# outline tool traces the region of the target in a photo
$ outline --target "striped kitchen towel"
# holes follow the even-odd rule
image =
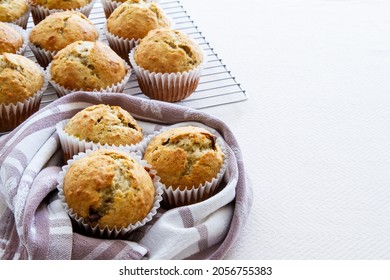
[[[119,94],[76,92],[56,100],[39,111],[10,133],[0,138],[0,203],[4,205],[4,210],[0,212],[0,259],[7,259],[157,259],[222,259],[237,239],[248,217],[252,202],[252,186],[245,171],[239,146],[229,127],[220,120],[206,113],[186,107]],[[57,197],[57,180],[62,164],[62,155],[59,141],[55,126],[59,121],[70,118],[79,111],[88,106],[101,103],[120,106],[131,113],[136,119],[143,123],[145,133],[149,133],[162,127],[184,122],[196,122],[214,129],[225,139],[229,156],[228,166],[223,182],[224,186],[222,190],[212,197],[202,202],[188,206],[180,207],[166,211],[161,209],[152,221],[134,232],[128,240],[116,239],[100,239],[83,235],[73,230],[71,221]]]

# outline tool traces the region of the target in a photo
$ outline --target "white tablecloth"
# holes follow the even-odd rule
[[[211,108],[206,110],[227,122],[237,136],[249,175],[255,183],[253,209],[242,235],[226,259],[390,259],[390,108],[390,0],[302,0],[200,1],[182,0],[183,5],[232,73],[247,91],[249,98],[246,102]]]

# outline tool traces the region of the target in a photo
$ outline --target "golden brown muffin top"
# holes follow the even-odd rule
[[[147,171],[137,162],[132,157],[125,153],[112,150],[97,150],[84,157],[73,162],[65,175],[63,187],[66,202],[73,212],[82,217],[93,226],[98,224],[100,228],[107,226],[112,229],[115,227],[119,228],[128,226],[144,219],[150,211],[154,202],[155,191],[152,179]]]
[[[161,73],[172,73],[189,71],[197,67],[203,60],[203,54],[199,45],[190,37],[186,34],[177,30],[165,29],[156,29],[149,32],[147,36],[143,38],[137,48],[136,47],[134,58],[136,63],[141,67],[152,72]]]
[[[28,10],[28,5],[26,1],[27,0],[0,0],[0,21],[3,22],[13,22],[25,14]]]
[[[5,53],[0,56],[0,103],[8,104],[13,103],[21,102],[33,95],[42,88],[44,82],[44,78],[40,71],[39,67],[31,60],[23,56],[15,54]]]
[[[48,16],[38,24],[32,28],[29,37],[30,42],[36,46],[49,51],[59,51],[69,44],[79,40],[90,41],[96,41],[99,36],[97,29],[89,19],[83,13],[69,11],[55,13]]]
[[[162,9],[155,2],[148,3],[141,1],[128,1],[125,2],[115,9],[107,20],[107,30],[111,33],[122,38],[133,39],[140,39],[145,37],[149,31],[158,28],[170,28],[170,23]]]
[[[118,106],[111,106],[103,104],[99,104],[97,105],[89,106],[81,111],[71,118],[64,128],[65,132],[81,140],[90,141],[96,143],[114,145],[129,145],[139,143],[143,138],[142,128],[138,124],[136,120],[132,117],[130,113]]]
[[[2,22],[0,22],[0,54],[7,52],[8,53],[15,53],[22,47],[23,43],[23,39],[21,35],[16,29],[9,25]]]
[[[110,47],[99,41],[94,42],[82,41],[77,41],[70,44],[58,52],[54,57],[50,68],[52,80],[64,87],[68,89],[74,89],[78,90],[82,89],[87,91],[98,90],[114,85],[123,80],[127,71],[124,60],[117,55]]]
[[[216,136],[202,128],[191,126],[173,128],[159,134],[152,139],[145,150],[144,158],[156,171],[161,180],[167,187],[172,186],[174,190],[179,187],[180,191],[193,186],[196,188],[200,185],[212,180],[217,175],[221,168],[224,160],[224,155],[220,147],[216,141]]]
[[[81,8],[89,4],[92,0],[41,0],[29,0],[30,4],[33,6],[42,6],[48,9],[68,10]]]

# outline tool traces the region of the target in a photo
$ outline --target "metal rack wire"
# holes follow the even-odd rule
[[[184,100],[176,103],[178,104],[198,109],[215,106],[242,101],[248,98],[246,93],[222,61],[198,28],[194,23],[179,1],[160,0],[159,3],[166,13],[173,20],[175,29],[185,32],[197,41],[202,47],[207,57],[207,62],[201,76],[198,88],[191,96]],[[89,17],[98,29],[102,30],[104,24],[106,20],[101,3],[97,1],[94,6]],[[133,73],[125,87],[124,93],[143,98],[147,98],[140,90],[135,74]],[[50,85],[43,95],[41,105],[43,107],[58,98],[54,90]],[[24,55],[35,61],[35,57],[28,47]],[[28,30],[34,26],[31,15],[27,27]],[[104,34],[101,39],[108,44]]]

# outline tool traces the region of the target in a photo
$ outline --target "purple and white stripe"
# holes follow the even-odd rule
[[[212,116],[192,109],[162,102],[143,99],[121,94],[93,93],[77,92],[58,99],[36,113],[9,134],[0,138],[0,201],[8,207],[0,214],[0,259],[188,259],[195,258],[222,259],[237,238],[247,219],[252,201],[252,187],[246,176],[239,147],[234,136],[226,124]],[[229,156],[229,164],[224,180],[225,187],[214,196],[200,203],[167,211],[160,211],[153,221],[132,234],[130,240],[103,240],[82,235],[73,231],[71,222],[57,198],[56,190],[58,174],[61,168],[57,165],[61,160],[60,145],[55,128],[57,122],[71,117],[77,112],[90,105],[100,103],[121,106],[139,120],[149,124],[148,128],[153,127],[160,130],[161,126],[184,122],[198,122],[217,130],[223,137],[228,146]]]

